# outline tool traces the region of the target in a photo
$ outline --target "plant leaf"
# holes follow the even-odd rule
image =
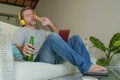
[[[94,46],[101,50],[105,52],[106,48],[107,49],[102,42],[98,39],[92,36],[91,35],[89,39],[94,45]]]
[[[116,51],[120,46],[120,33],[115,33],[117,34],[114,34],[110,40],[109,47],[110,51]]]
[[[96,63],[97,64],[102,66],[106,66],[106,59],[104,58],[100,58],[102,59],[98,59]]]
[[[119,49],[118,49],[113,53],[115,54],[119,54],[120,52],[120,46]]]

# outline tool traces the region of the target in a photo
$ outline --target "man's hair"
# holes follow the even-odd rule
[[[23,19],[23,12],[27,10],[34,10],[30,7],[23,7],[25,8],[21,9],[20,14],[21,19]]]

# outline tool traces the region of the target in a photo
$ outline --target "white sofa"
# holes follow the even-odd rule
[[[65,76],[71,74],[73,74],[79,72],[78,68],[76,68],[76,67],[72,65],[68,62],[61,64],[55,65],[46,63],[38,62],[24,62],[14,61],[13,65],[14,67],[15,80],[49,80],[47,79],[51,80],[58,77]],[[13,35],[15,30],[16,30],[21,27],[16,26],[0,21],[0,32],[4,32],[2,33]],[[4,78],[3,80],[5,80]]]
[[[56,78],[59,78],[64,76],[72,76],[73,77],[74,74],[76,74],[76,73],[81,73],[79,72],[78,68],[68,62],[66,62],[62,64],[57,64],[57,65],[49,64],[49,63],[42,63],[42,62],[20,62],[20,61],[13,61],[13,56],[10,56],[10,54],[12,54],[12,51],[10,45],[11,42],[9,44],[7,43],[6,47],[5,45],[3,45],[4,47],[3,47],[0,45],[0,80],[58,80]],[[2,32],[3,34],[7,34],[8,35],[8,37],[10,36],[10,37],[13,37],[13,35],[15,30],[19,29],[20,27],[13,25],[0,21],[0,32]],[[0,43],[3,42],[3,44],[6,44],[6,43],[4,43],[4,42],[9,42],[9,38],[6,38],[5,41],[1,40],[1,36],[0,36]],[[93,56],[91,56],[91,59],[94,64],[96,62],[96,59]],[[6,55],[3,54],[3,52],[5,51],[5,53],[7,53]],[[7,68],[5,63],[7,63],[8,67]],[[73,80],[73,79],[70,79],[71,77],[68,79],[67,80]],[[1,78],[1,75],[5,77]],[[1,74],[2,71],[5,73]],[[59,80],[63,80],[63,78],[60,79]],[[5,69],[1,71],[1,69]],[[3,68],[5,66],[6,68]],[[5,38],[5,36],[3,36]],[[3,51],[2,53],[1,51]],[[2,64],[3,66],[1,66]],[[14,69],[12,70],[12,68]],[[5,72],[6,70],[7,72]],[[64,80],[66,80],[65,78]],[[2,49],[5,48],[5,49]],[[5,56],[3,57],[3,56]],[[6,74],[6,73],[8,73]],[[73,74],[71,75],[71,74]],[[81,74],[80,75],[81,76]],[[6,78],[8,78],[6,79]],[[8,59],[9,58],[9,59]],[[4,65],[3,64],[4,64]],[[10,69],[11,68],[11,69]]]

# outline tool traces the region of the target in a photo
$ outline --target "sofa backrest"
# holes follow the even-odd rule
[[[20,28],[19,26],[12,25],[5,22],[0,21],[0,32],[6,33],[9,34],[13,34],[15,31],[16,30]]]

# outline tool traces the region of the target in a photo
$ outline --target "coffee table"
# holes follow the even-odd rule
[[[50,80],[84,80],[84,79],[82,79],[84,77],[85,78],[85,77],[89,77],[89,79],[86,79],[86,80],[120,80],[120,65],[118,66],[117,64],[116,66],[107,66],[108,69],[108,76],[85,76],[85,75],[83,75],[82,74],[78,72],[78,73],[75,73],[75,74],[70,74],[71,75],[61,76],[61,77],[57,77],[58,78],[50,79]],[[96,79],[94,79],[95,77]],[[92,78],[91,77],[92,77]],[[91,79],[90,78],[91,78]]]
[[[120,80],[120,65],[118,66],[119,65],[115,66],[108,66],[109,76],[109,80]]]
[[[48,79],[51,80],[84,80],[84,79],[82,79],[87,77],[88,78],[89,77],[89,79],[85,79],[87,80],[108,80],[108,77],[103,76],[85,76],[80,73],[74,73],[76,74],[72,74],[64,76],[59,77],[52,79]]]

